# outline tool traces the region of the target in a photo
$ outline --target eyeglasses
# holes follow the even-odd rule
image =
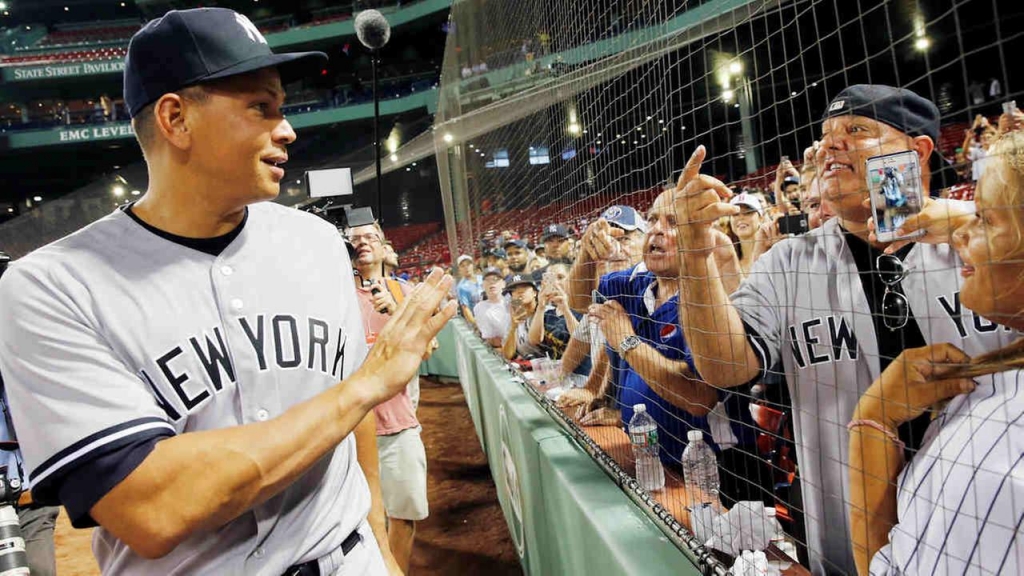
[[[366,233],[368,234],[353,235],[349,236],[350,242],[354,245],[358,244],[361,242],[365,242],[369,244],[372,244],[376,242],[380,242],[380,238],[377,234],[373,233]]]
[[[908,324],[910,311],[909,304],[905,296],[893,288],[907,277],[909,271],[898,257],[892,255],[882,254],[876,260],[876,267],[881,281],[885,286],[882,301],[882,314],[884,326],[893,331],[901,329]]]

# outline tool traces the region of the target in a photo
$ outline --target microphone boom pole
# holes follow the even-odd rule
[[[376,177],[377,217],[379,222],[383,222],[382,197],[382,187],[381,178],[382,174],[381,161],[380,119],[378,77],[378,67],[379,51],[388,41],[390,37],[390,26],[385,17],[378,10],[366,10],[358,14],[354,24],[358,39],[365,47],[369,48],[371,53],[372,87],[374,110],[373,131]]]

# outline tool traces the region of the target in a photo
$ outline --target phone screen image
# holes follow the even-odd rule
[[[895,234],[907,218],[920,212],[923,202],[921,171],[918,155],[913,150],[872,157],[867,160],[867,182],[876,229],[876,233],[880,241],[890,241],[897,238]]]

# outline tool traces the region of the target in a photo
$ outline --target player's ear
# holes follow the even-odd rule
[[[154,105],[154,118],[158,134],[172,146],[182,150],[188,149],[191,145],[191,134],[186,120],[185,107],[185,100],[179,94],[169,93],[162,96]]]
[[[912,139],[912,147],[918,154],[921,166],[928,166],[929,160],[933,151],[934,151],[935,145],[931,138],[927,136],[917,136]]]

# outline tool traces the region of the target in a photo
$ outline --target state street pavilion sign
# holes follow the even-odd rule
[[[81,77],[104,74],[123,73],[125,66],[125,62],[123,58],[104,61],[53,64],[34,66],[12,66],[2,68],[4,82],[21,82],[63,78]]]

